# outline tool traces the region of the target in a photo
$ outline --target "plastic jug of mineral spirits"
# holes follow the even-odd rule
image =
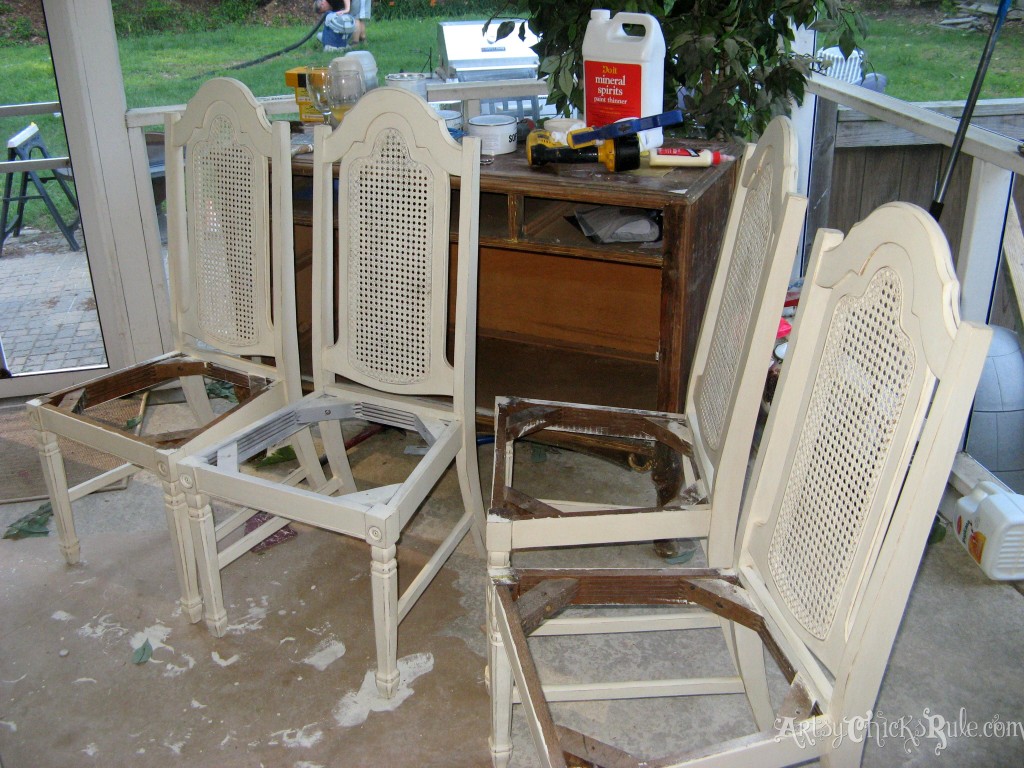
[[[643,117],[663,113],[664,60],[666,48],[660,24],[656,18],[648,14],[621,12],[612,17],[609,10],[594,9],[586,30],[583,45],[584,73],[584,118],[589,126],[600,126],[625,118]],[[662,145],[662,128],[656,128],[640,133],[643,148],[652,149]]]

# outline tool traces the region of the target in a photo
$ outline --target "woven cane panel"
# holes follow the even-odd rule
[[[256,252],[256,158],[251,150],[239,144],[231,121],[221,115],[213,120],[208,138],[197,143],[190,149],[192,178],[193,256],[198,282],[198,309],[200,326],[207,335],[226,345],[247,346],[257,341]]]
[[[390,129],[380,134],[370,156],[355,163],[348,184],[349,193],[348,312],[350,332],[348,358],[353,368],[378,381],[393,384],[420,382],[429,375],[431,362],[432,264],[434,178],[430,168],[411,159],[405,139],[399,131]]]
[[[824,640],[830,630],[861,539],[862,532],[899,419],[905,405],[916,362],[915,349],[899,324],[904,297],[900,277],[887,268],[874,276],[864,296],[841,299],[827,333],[820,369],[814,383],[807,414],[768,555],[770,572],[789,610],[812,636]]]
[[[708,445],[715,453],[719,450],[724,430],[726,416],[739,372],[745,358],[745,338],[759,306],[756,297],[771,239],[771,214],[772,166],[767,164],[755,174],[746,197],[736,237],[733,257],[730,262],[720,308],[717,314],[706,365],[696,407],[697,417]]]

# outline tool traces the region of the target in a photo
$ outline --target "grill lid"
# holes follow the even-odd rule
[[[440,54],[438,73],[443,79],[464,81],[527,78],[536,78],[539,65],[539,56],[530,48],[540,39],[529,29],[526,20],[514,18],[515,30],[509,35],[497,41],[496,34],[501,21],[493,21],[484,34],[484,20],[439,22],[438,27],[438,47]],[[525,28],[524,39],[520,39],[519,35]]]

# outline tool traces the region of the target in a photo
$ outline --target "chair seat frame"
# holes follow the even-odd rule
[[[291,190],[290,173],[270,178],[269,164],[287,165],[291,153],[287,122],[269,123],[262,107],[240,81],[218,77],[202,85],[182,114],[169,113],[165,128],[165,153],[168,183],[169,265],[175,351],[28,402],[28,415],[37,433],[41,463],[55,517],[61,550],[69,565],[80,561],[80,541],[74,525],[72,502],[143,469],[161,481],[183,611],[193,623],[202,619],[202,602],[185,498],[175,466],[179,460],[302,396],[295,325]],[[89,417],[88,408],[131,394],[180,387],[197,425],[161,434],[143,434],[126,425],[122,429]],[[120,467],[69,489],[58,435],[125,461]],[[233,300],[250,302],[236,317],[220,318],[216,330],[204,319],[203,278],[196,273],[210,263],[231,281]],[[312,441],[298,435],[294,447],[302,465],[293,482],[309,475],[314,484],[325,481]],[[239,402],[217,415],[205,385],[208,379],[230,385]],[[251,196],[249,209],[240,201],[220,212],[216,207],[225,193],[224,185]],[[222,334],[233,321],[254,328],[248,338],[228,342]],[[251,258],[251,272],[237,272],[234,257]],[[238,190],[238,180],[251,173],[252,189]],[[211,218],[223,214],[221,228],[211,236]],[[233,163],[241,167],[226,175],[221,166]],[[231,226],[239,232],[236,247],[229,238]],[[223,237],[211,247],[203,238]]]

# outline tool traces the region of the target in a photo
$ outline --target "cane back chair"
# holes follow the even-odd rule
[[[691,370],[684,415],[510,398],[498,400],[493,505],[512,521],[513,539],[506,538],[503,526],[491,526],[498,538],[488,535],[488,559],[492,573],[502,574],[510,563],[511,550],[694,537],[703,541],[710,564],[722,567],[731,565],[742,492],[765,378],[807,202],[796,194],[796,138],[788,117],[773,119],[757,144],[747,147]],[[568,500],[539,500],[526,497],[515,486],[511,472],[516,441],[542,430],[606,435],[654,445],[657,506],[653,508],[617,508]],[[490,663],[492,713],[496,724],[492,748],[496,764],[502,764],[510,747],[512,689],[499,632],[490,625]],[[702,618],[706,626],[718,626],[717,617]]]
[[[289,173],[270,173],[270,168],[290,167],[288,123],[269,123],[264,110],[240,81],[218,77],[203,84],[181,113],[166,116],[165,145],[168,198],[168,259],[174,351],[30,402],[27,409],[38,436],[42,466],[57,525],[61,550],[69,564],[78,562],[81,552],[72,512],[72,502],[143,469],[155,474],[162,483],[183,608],[193,622],[201,619],[201,604],[186,505],[174,466],[183,456],[301,396],[295,322],[291,178]],[[134,424],[112,425],[94,417],[92,407],[127,395],[180,385],[196,421],[184,430],[156,434],[138,433]],[[121,459],[124,465],[69,489],[58,436]],[[206,384],[230,384],[239,403],[216,416]],[[311,444],[296,440],[296,450],[314,484],[326,482]]]
[[[474,391],[479,180],[479,142],[470,136],[457,145],[434,110],[411,92],[385,87],[364,95],[333,134],[318,126],[314,138],[314,201],[313,266],[317,287],[314,293],[314,391],[299,401],[209,448],[182,466],[206,605],[206,622],[214,634],[223,634],[227,623],[220,572],[241,553],[220,549],[209,497],[271,513],[279,524],[291,519],[366,541],[369,548],[377,659],[376,681],[381,694],[390,698],[398,682],[397,626],[471,528],[482,550],[484,515],[476,452]],[[342,420],[358,419],[420,433],[429,447],[410,475],[400,482],[360,492],[356,486],[343,444]],[[466,509],[445,540],[399,598],[396,546],[403,529],[454,460]],[[333,474],[321,493],[283,487],[267,478],[244,472],[243,462],[254,454],[316,424]],[[448,280],[452,177],[458,177],[458,242],[454,281]],[[333,215],[337,215],[338,253],[334,259]],[[445,354],[449,332],[454,340],[452,363]],[[337,196],[333,196],[334,166],[339,163]],[[454,298],[453,323],[449,314],[449,287]]]

